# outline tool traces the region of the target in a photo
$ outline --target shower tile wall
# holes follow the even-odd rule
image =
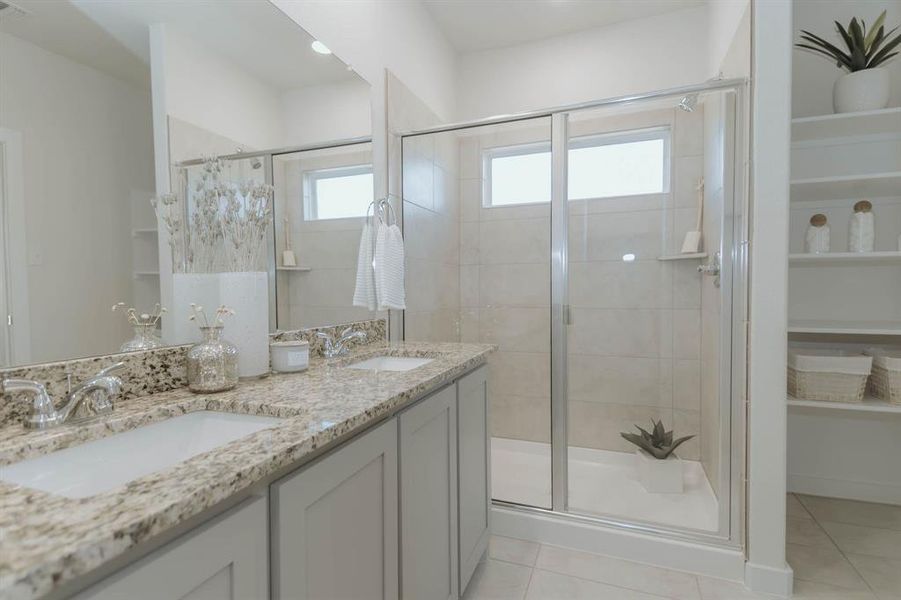
[[[362,146],[299,153],[275,158],[273,162],[273,173],[276,191],[275,213],[277,261],[281,265],[281,252],[284,248],[284,217],[290,218],[292,244],[299,266],[309,267],[311,271],[277,271],[278,328],[286,330],[357,321],[373,318],[384,318],[387,313],[373,313],[364,308],[352,306],[356,272],[357,255],[364,218],[354,218],[323,220],[306,220],[304,216],[305,205],[304,172],[314,170],[372,163],[371,152],[367,144]]]
[[[703,172],[703,117],[700,108],[693,113],[671,110],[571,122],[570,136],[664,126],[672,128],[671,192],[667,194],[569,202],[570,299],[573,324],[569,328],[569,442],[572,446],[629,452],[635,448],[620,437],[620,431],[634,431],[634,424],[649,425],[651,419],[661,419],[679,435],[700,434],[700,275],[696,272],[697,261],[658,261],[657,256],[678,253],[684,232],[694,228],[697,201],[696,182]],[[681,447],[680,457],[698,460],[700,441],[695,438]],[[635,254],[635,261],[624,262],[625,254]]]
[[[550,129],[546,121],[543,127],[533,124],[524,129],[470,133],[460,137],[460,194],[461,206],[460,243],[461,335],[462,341],[478,341],[499,344],[499,350],[490,361],[491,416],[493,436],[540,442],[550,442],[550,204],[487,208],[482,206],[482,149],[492,147],[500,147],[533,142],[547,142],[550,138]]]
[[[458,341],[460,317],[460,246],[459,242],[460,220],[460,204],[458,200],[458,163],[456,133],[406,138],[403,150],[404,171],[403,208],[407,278],[407,309],[404,316],[405,339],[412,341]]]

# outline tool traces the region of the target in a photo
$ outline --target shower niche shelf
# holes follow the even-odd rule
[[[307,272],[312,271],[310,267],[297,266],[293,267],[279,266],[275,268],[277,271],[296,272]]]
[[[700,253],[691,253],[659,256],[657,259],[659,261],[667,261],[690,260],[698,260],[706,258],[708,255],[705,251]]]

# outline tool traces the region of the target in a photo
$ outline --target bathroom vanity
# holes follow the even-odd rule
[[[66,490],[54,494],[7,482],[0,466],[0,530],[4,531],[0,561],[0,598],[75,597],[81,599],[156,598],[458,598],[489,543],[489,450],[487,432],[487,357],[494,347],[484,345],[411,343],[388,346],[379,343],[358,347],[349,357],[336,361],[315,360],[307,373],[275,376],[217,395],[195,396],[181,390],[134,399],[107,419],[34,433],[6,426],[0,449],[1,463],[21,465],[59,449],[109,441],[205,410],[279,419],[274,425],[106,491],[85,497]],[[350,368],[363,361],[384,357],[380,365],[402,370]]]

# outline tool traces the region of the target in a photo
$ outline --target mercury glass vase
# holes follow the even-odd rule
[[[134,338],[124,343],[120,347],[120,352],[131,352],[136,351],[149,350],[161,347],[161,341],[157,336],[155,327],[145,324],[140,325],[134,325]]]
[[[190,348],[187,354],[187,376],[188,386],[191,391],[199,393],[205,393],[229,390],[235,387],[239,379],[238,370],[238,348],[232,343],[221,338],[223,326],[200,328],[204,340]]]

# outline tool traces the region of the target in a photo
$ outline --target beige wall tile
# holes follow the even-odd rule
[[[669,308],[672,304],[672,272],[671,265],[665,262],[655,261],[625,262],[621,261],[573,262],[569,264],[569,281],[570,304],[576,307],[605,308]]]
[[[516,264],[514,265],[483,265],[480,269],[480,302],[483,307],[491,307],[499,305],[508,306],[548,306],[550,301],[550,264]]]
[[[475,265],[480,263],[481,257],[480,258],[479,233],[480,226],[477,221],[467,222],[465,221],[460,224],[460,263],[466,265]]]
[[[663,253],[663,234],[661,230],[661,223],[665,217],[664,211],[643,211],[602,214],[591,214],[586,217],[571,217],[569,223],[569,256],[571,261],[602,260],[621,261],[623,256],[628,253],[635,254],[638,260],[654,260]]]
[[[568,431],[570,445],[581,447],[627,452],[633,452],[636,447],[620,437],[620,432],[635,432],[635,424],[648,428],[652,419],[663,419],[666,424],[672,422],[672,409],[626,405],[620,404],[570,401]]]
[[[673,358],[700,360],[700,311],[695,309],[680,309],[673,311],[672,331],[673,341]]]
[[[464,307],[470,307],[475,308],[479,306],[479,275],[480,267],[477,265],[460,265],[460,305]]]
[[[573,324],[570,328],[568,337],[569,351],[578,354],[591,354],[605,356],[622,356],[655,358],[669,356],[671,341],[669,311],[637,309],[598,309],[572,308]]]
[[[672,429],[676,438],[688,435],[694,435],[695,437],[683,443],[677,451],[678,456],[687,460],[699,460],[700,456],[700,414],[698,411],[686,410],[673,410],[673,418],[669,422],[663,421],[668,429]]]
[[[529,219],[481,221],[479,231],[479,251],[482,264],[548,263],[550,259],[550,219]]]
[[[517,351],[550,352],[550,314],[549,307],[498,307],[496,308],[483,308],[479,310],[481,335],[480,342],[498,344],[501,351]]]
[[[492,436],[505,438],[550,443],[550,401],[549,396],[544,398],[533,396],[518,396],[506,395],[496,390],[489,380],[491,432]]]
[[[492,389],[506,395],[523,396],[534,396],[546,399],[550,394],[550,353],[513,352],[499,351],[493,355],[493,359],[489,365],[490,380]]]
[[[678,409],[699,411],[701,406],[700,395],[700,384],[701,374],[700,361],[696,360],[674,359],[673,364],[673,406]]]
[[[570,354],[568,358],[569,379],[568,384],[569,400],[576,401],[625,404],[640,406],[655,406],[669,408],[672,404],[672,360],[666,359],[622,357],[605,357],[588,355]]]

